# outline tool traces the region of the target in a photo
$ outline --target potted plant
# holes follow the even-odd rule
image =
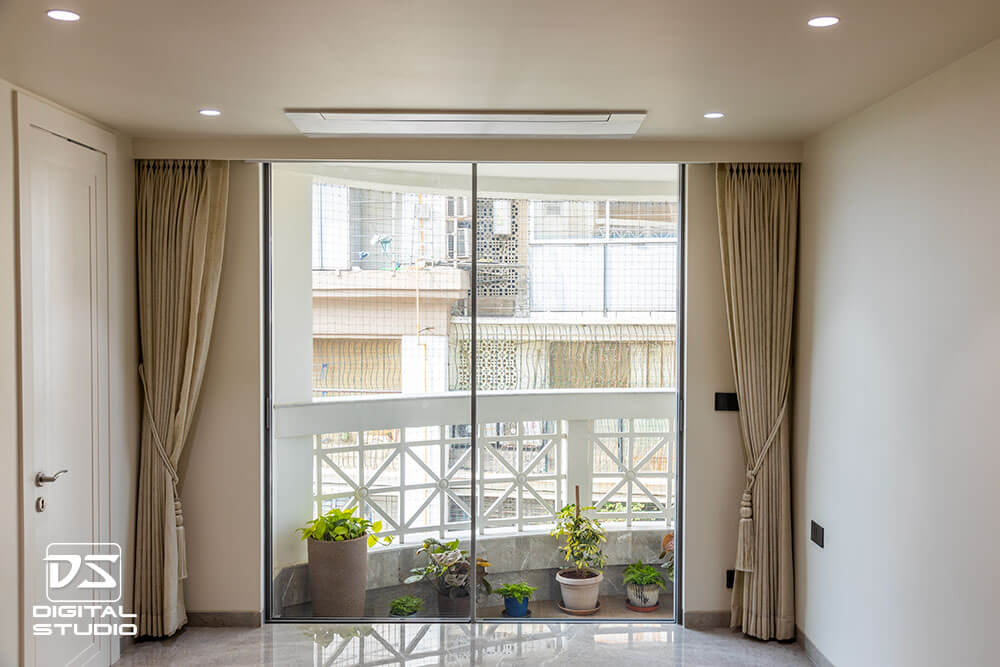
[[[627,595],[627,607],[633,611],[650,612],[658,607],[659,590],[666,588],[664,578],[656,567],[638,561],[627,566],[624,571],[624,579]]]
[[[659,557],[663,562],[660,566],[666,570],[666,576],[672,583],[674,580],[675,558],[674,541],[674,533],[667,533],[664,537],[661,544],[661,552]]]
[[[390,615],[397,617],[407,617],[412,616],[423,609],[424,603],[422,599],[409,595],[404,595],[391,601],[390,606]]]
[[[442,616],[468,616],[470,612],[470,575],[472,571],[468,551],[460,548],[458,539],[443,544],[432,538],[427,538],[417,553],[428,556],[428,562],[424,567],[414,568],[404,583],[412,583],[426,579],[438,593],[439,611]],[[488,595],[493,591],[486,577],[486,568],[490,566],[490,562],[476,557],[475,580],[476,589]]]
[[[505,611],[506,616],[511,617],[524,617],[528,615],[528,603],[532,595],[538,588],[529,585],[525,582],[517,583],[507,584],[496,589],[494,591],[504,599]]]
[[[390,544],[391,537],[378,537],[382,527],[381,521],[372,522],[366,519],[354,516],[354,508],[343,510],[334,508],[298,529],[308,544],[308,565],[313,615],[321,617],[364,617],[367,564],[367,549],[378,543]]]
[[[556,573],[556,579],[560,586],[562,597],[562,608],[571,612],[595,613],[599,609],[598,600],[600,583],[603,579],[602,569],[607,561],[601,546],[606,540],[605,532],[598,520],[582,514],[579,505],[579,490],[577,487],[577,503],[565,506],[558,512],[556,527],[552,530],[551,535],[565,540],[565,544],[559,547],[565,558],[573,567],[561,570]],[[594,507],[584,507],[583,511],[594,510]]]

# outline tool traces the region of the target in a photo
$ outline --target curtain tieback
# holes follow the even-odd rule
[[[783,423],[788,401],[787,392],[767,440],[756,459],[753,466],[747,470],[745,490],[742,495],[740,505],[740,517],[738,535],[737,557],[735,567],[737,571],[753,572],[755,567],[753,508],[752,492],[758,474],[772,445],[775,441]]]
[[[183,521],[182,503],[178,489],[179,478],[176,469],[164,447],[157,427],[150,402],[148,388],[142,364],[139,364],[138,371],[143,390],[144,402],[153,440],[160,459],[171,478],[173,491],[178,560],[178,578],[182,580],[187,578],[186,555],[186,542]]]

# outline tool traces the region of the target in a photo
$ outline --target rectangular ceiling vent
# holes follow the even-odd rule
[[[646,116],[644,112],[505,112],[439,111],[386,112],[323,110],[286,110],[286,115],[303,134],[312,137],[349,136],[358,137],[480,137],[631,138],[638,130]]]

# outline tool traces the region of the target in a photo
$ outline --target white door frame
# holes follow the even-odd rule
[[[31,457],[33,437],[27,398],[31,396],[32,381],[30,364],[26,363],[24,353],[30,351],[34,334],[30,312],[24,312],[31,304],[31,277],[24,269],[30,265],[31,250],[26,241],[31,218],[28,173],[27,139],[30,132],[43,130],[104,154],[108,170],[115,151],[115,137],[110,133],[18,90],[15,94],[16,136],[18,151],[17,173],[18,221],[16,225],[19,291],[18,314],[18,345],[20,408],[19,430],[21,521],[20,575],[22,664],[35,664],[35,649],[32,625],[31,565],[28,559],[33,557],[34,537],[33,522],[36,491]],[[110,221],[110,201],[106,201],[103,237],[104,248],[98,253],[104,265],[99,267],[102,311],[99,315],[103,325],[99,334],[101,391],[97,395],[98,434],[97,487],[100,494],[98,524],[100,541],[111,542],[111,494],[109,362],[109,336],[110,330],[108,282],[109,273],[108,236]],[[119,649],[118,642],[106,637],[110,644],[111,659],[115,661]],[[106,194],[108,200],[112,175],[108,172]]]

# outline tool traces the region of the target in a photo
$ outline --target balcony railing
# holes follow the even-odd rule
[[[470,531],[473,472],[479,513],[476,524],[481,534],[517,532],[551,526],[557,511],[571,500],[574,487],[580,486],[581,503],[595,505],[602,520],[652,528],[673,526],[676,484],[675,392],[661,389],[595,389],[478,393],[476,471],[472,467],[469,393],[464,392],[430,395],[343,398],[339,400],[276,406],[274,437],[311,441],[313,462],[312,499],[315,513],[333,507],[358,507],[361,513],[382,521],[387,534],[396,536],[397,543],[415,543],[427,536],[446,537]]]

